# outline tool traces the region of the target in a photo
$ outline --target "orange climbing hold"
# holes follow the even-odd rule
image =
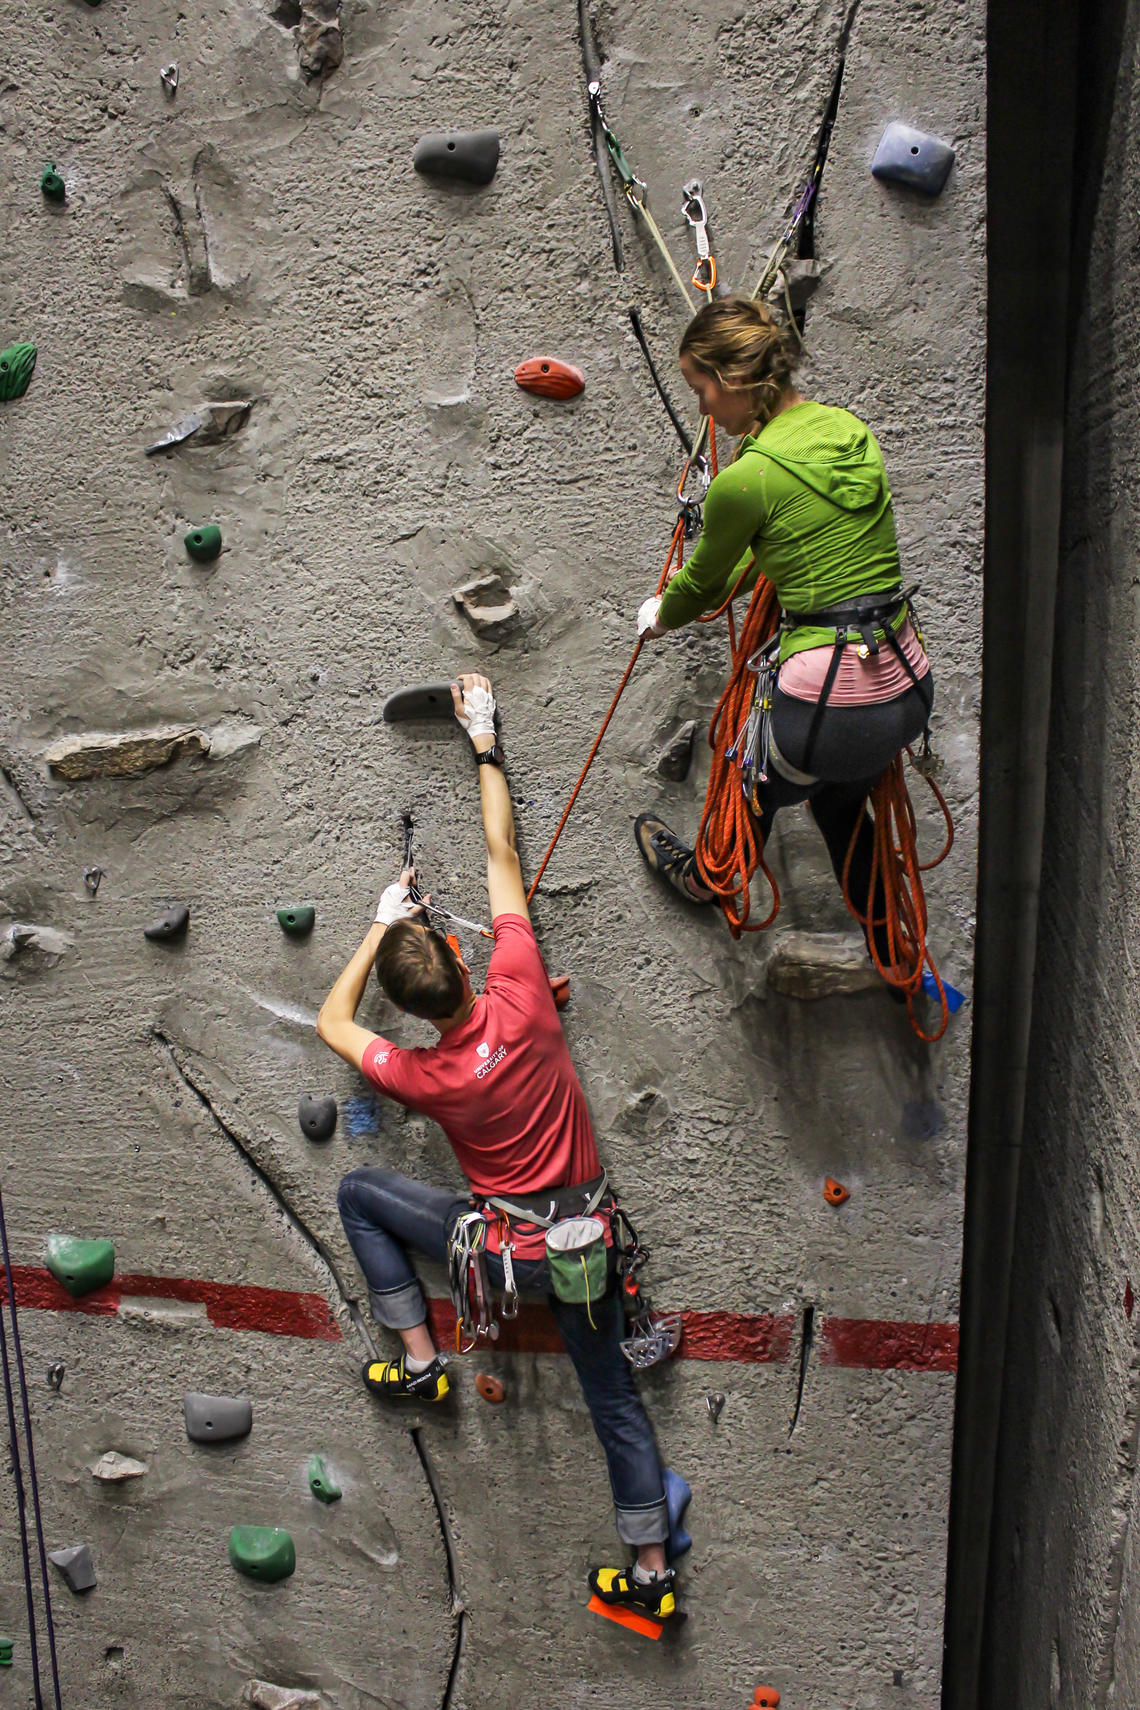
[[[568,975],[551,976],[549,982],[556,1008],[561,1009],[567,1006],[570,1000],[570,979]]]
[[[577,367],[550,357],[536,357],[521,363],[514,372],[515,381],[521,388],[538,395],[560,400],[564,400],[583,392],[585,385],[585,377]]]
[[[595,1594],[590,1600],[588,1606],[589,1610],[644,1636],[656,1640],[660,1638],[663,1631],[663,1624],[619,1606],[605,1603]]]
[[[505,1389],[501,1381],[491,1375],[483,1373],[477,1373],[475,1380],[476,1389],[483,1399],[492,1403],[502,1403],[505,1398]]]
[[[774,1710],[780,1703],[780,1693],[776,1688],[768,1686],[758,1686],[755,1691],[754,1697],[752,1702],[753,1710]]]
[[[833,1178],[827,1176],[824,1187],[824,1196],[828,1203],[834,1206],[842,1205],[850,1196],[850,1192],[844,1185]]]

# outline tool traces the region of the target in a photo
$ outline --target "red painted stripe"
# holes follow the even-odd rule
[[[112,1282],[80,1298],[72,1297],[45,1268],[14,1265],[13,1272],[17,1306],[35,1309],[77,1312],[90,1315],[115,1315],[124,1296],[205,1304],[208,1321],[216,1327],[331,1341],[343,1339],[324,1295],[272,1289],[253,1285],[222,1284],[199,1280],[137,1275],[116,1275]],[[6,1287],[0,1278],[0,1293],[6,1298]]]
[[[18,1307],[107,1316],[116,1314],[124,1296],[205,1304],[208,1321],[215,1327],[330,1341],[343,1339],[324,1295],[200,1280],[120,1274],[109,1285],[74,1299],[43,1267],[15,1266],[13,1272]],[[958,1325],[951,1323],[920,1323],[823,1317],[818,1354],[822,1365],[878,1370],[894,1369],[918,1372],[952,1372],[957,1369]],[[785,1363],[792,1355],[798,1320],[794,1315],[683,1311],[683,1337],[676,1357],[722,1363]],[[499,1340],[482,1345],[489,1351],[562,1354],[564,1348],[549,1310],[537,1304],[524,1304],[515,1320],[502,1322]],[[428,1299],[429,1323],[442,1348],[455,1346],[455,1313],[447,1297]],[[7,1296],[0,1278],[0,1299]]]
[[[927,1323],[825,1318],[820,1343],[820,1364],[878,1370],[889,1369],[922,1372],[953,1372],[957,1370],[959,1330],[955,1323]]]

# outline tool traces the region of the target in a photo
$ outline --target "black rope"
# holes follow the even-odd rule
[[[815,215],[818,207],[819,189],[839,108],[846,54],[860,0],[851,0],[838,43],[838,62],[827,107],[818,133],[811,175],[814,192],[808,204],[800,227],[797,254],[801,259],[813,259],[815,255]]]
[[[688,456],[692,455],[692,440],[680,419],[671,401],[654,363],[637,308],[631,305],[628,310],[631,325],[647,362],[653,382],[675,430]]]
[[[591,94],[589,103],[592,144],[610,230],[615,267],[619,275],[624,269],[624,255],[620,227],[604,138],[595,99]],[[600,83],[601,69],[589,16],[589,0],[578,0],[579,23],[583,66],[588,87]]]
[[[0,1191],[0,1249],[2,1253],[13,1346],[19,1383],[27,1462],[37,1540],[45,1621],[56,1710],[62,1710],[57,1653],[37,1475],[36,1471],[28,1390],[18,1323],[14,1282],[2,1198]],[[20,1523],[36,1710],[43,1710],[31,1567],[28,1547],[26,1509],[22,1467],[17,1436],[14,1401],[7,1338],[0,1304],[0,1360],[2,1364]]]

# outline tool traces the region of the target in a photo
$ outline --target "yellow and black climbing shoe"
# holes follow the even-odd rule
[[[362,1378],[367,1389],[375,1395],[384,1399],[408,1398],[431,1402],[442,1400],[449,1392],[449,1384],[443,1361],[438,1356],[423,1372],[411,1373],[406,1370],[405,1356],[401,1355],[399,1361],[369,1362],[362,1367]]]
[[[679,840],[655,814],[645,813],[638,816],[634,823],[635,838],[642,855],[651,869],[665,879],[687,902],[698,906],[713,901],[711,895],[697,896],[689,889],[686,880],[690,875],[699,884],[694,851]]]
[[[589,1583],[593,1592],[603,1603],[624,1608],[659,1621],[664,1621],[676,1613],[673,1570],[669,1568],[647,1579],[640,1579],[632,1569],[596,1568],[589,1573]]]

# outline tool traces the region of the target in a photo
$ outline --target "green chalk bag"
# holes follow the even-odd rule
[[[571,1304],[585,1304],[592,1328],[596,1328],[590,1310],[592,1302],[603,1298],[607,1285],[608,1262],[605,1241],[605,1225],[598,1217],[586,1216],[559,1220],[547,1230],[545,1245],[554,1293],[562,1301]]]

